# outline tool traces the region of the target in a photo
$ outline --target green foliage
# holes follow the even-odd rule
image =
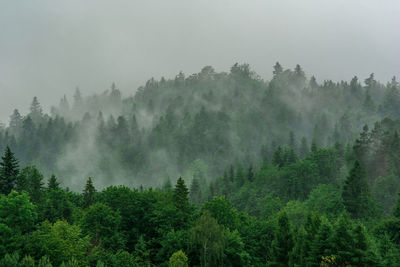
[[[195,223],[195,225],[191,228],[190,233],[191,242],[200,252],[200,258],[201,266],[216,266],[222,263],[223,258],[224,246],[224,229],[218,223],[211,215],[208,211],[205,211]]]
[[[36,204],[39,204],[42,200],[41,198],[44,190],[43,186],[44,184],[43,180],[43,176],[35,166],[27,166],[20,171],[20,177],[19,179],[24,181],[25,187],[20,186],[21,189],[27,191],[31,197],[31,201]]]
[[[368,211],[369,193],[368,185],[366,179],[365,171],[361,165],[357,160],[352,168],[343,188],[342,196],[346,210],[355,218],[362,218],[366,216]]]
[[[19,171],[19,169],[18,160],[16,159],[14,154],[8,146],[7,146],[5,150],[4,157],[3,155],[2,160],[0,163],[0,194],[8,194],[12,191],[11,190],[15,188]]]
[[[178,224],[183,225],[188,222],[189,218],[190,211],[190,207],[188,195],[189,195],[189,191],[183,179],[180,177],[177,181],[176,185],[174,189],[174,193],[173,197],[175,206],[178,212],[179,219],[180,223]]]
[[[266,264],[269,266],[288,266],[289,262],[289,255],[294,245],[292,232],[288,217],[286,213],[282,213],[278,219],[278,227],[272,245],[272,255],[271,260]]]
[[[95,196],[96,190],[93,184],[92,179],[90,176],[87,181],[84,189],[83,194],[84,207],[88,207],[94,203],[95,201]]]
[[[170,257],[168,266],[171,267],[188,267],[188,259],[184,252],[181,250],[178,251],[172,254],[172,256]]]
[[[72,257],[82,265],[86,263],[86,254],[89,247],[90,246],[89,237],[83,236],[80,228],[75,225],[71,225],[64,221],[57,221],[56,223],[52,224],[46,221],[42,223],[36,231],[29,235],[28,240],[27,249],[31,255],[33,255],[37,257],[46,255],[50,258],[51,262],[57,266],[64,262],[68,262]]]
[[[355,77],[349,82],[336,83],[328,80],[318,84],[314,76],[309,81],[299,64],[291,71],[276,63],[271,81],[263,81],[245,64],[235,64],[228,73],[217,73],[210,65],[189,77],[180,72],[174,79],[149,80],[134,96],[123,99],[115,84],[103,94],[85,97],[77,90],[71,107],[65,96],[50,115],[44,114],[37,98],[33,100],[29,115],[23,116],[14,110],[9,127],[0,127],[0,148],[5,150],[0,166],[0,266],[256,266],[396,266],[400,258],[400,212],[398,195],[400,188],[400,162],[399,113],[396,109],[399,99],[398,84],[395,78],[385,86],[376,81],[373,75],[366,79],[364,88]],[[85,183],[76,178],[93,176],[100,186],[119,182],[131,185],[142,184],[138,189],[122,186],[110,186],[97,193],[92,178],[87,179],[83,193],[74,192]],[[149,185],[161,185],[160,177],[176,177],[182,175],[191,181],[190,191],[181,177],[172,189],[170,178],[159,188],[148,188]],[[50,177],[46,189],[43,183],[43,176]],[[61,188],[60,184],[71,186],[72,190]],[[18,161],[10,148],[20,157]],[[362,132],[354,142],[358,131]]]
[[[113,251],[123,250],[125,245],[125,241],[123,237],[119,232],[121,221],[121,217],[118,211],[113,210],[108,206],[101,203],[97,203],[90,206],[83,216],[81,224],[83,231],[92,237],[92,243],[95,245],[102,245],[105,249],[109,249]]]
[[[24,192],[20,193],[13,191],[7,196],[3,195],[0,196],[0,223],[4,224],[13,229],[14,233],[25,233],[33,229],[35,221],[37,217],[36,208],[29,200],[29,196]]]

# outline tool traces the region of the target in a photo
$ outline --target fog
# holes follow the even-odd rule
[[[15,107],[25,114],[33,96],[37,96],[47,112],[51,104],[55,105],[64,94],[71,96],[76,86],[80,87],[84,95],[104,91],[114,81],[125,95],[131,94],[149,78],[172,77],[182,70],[188,74],[196,72],[206,65],[212,65],[218,71],[227,71],[234,62],[247,62],[262,78],[270,79],[273,64],[278,61],[286,67],[293,67],[297,62],[307,71],[307,75],[315,74],[318,79],[348,80],[356,74],[363,79],[373,72],[378,80],[387,81],[394,75],[400,76],[400,30],[400,1],[345,0],[327,1],[315,0],[293,1],[225,1],[221,0],[185,1],[102,1],[98,0],[82,1],[44,1],[0,1],[0,121],[5,122]]]

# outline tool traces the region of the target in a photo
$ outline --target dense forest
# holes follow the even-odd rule
[[[44,113],[38,99],[34,97],[28,114],[22,115],[16,109],[11,116],[9,124],[0,128],[0,148],[3,153],[0,163],[0,266],[347,266],[400,266],[400,256],[400,87],[395,77],[385,85],[376,81],[373,74],[363,80],[355,77],[348,81],[336,82],[329,80],[318,83],[315,77],[307,78],[299,64],[292,71],[275,63],[271,81],[265,81],[245,64],[232,65],[229,73],[219,73],[209,66],[187,77],[181,72],[173,79],[151,79],[132,96],[124,97],[114,84],[103,93],[84,97],[78,87],[71,102],[65,95],[49,114]]]

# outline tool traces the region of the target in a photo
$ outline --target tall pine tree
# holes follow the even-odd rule
[[[95,201],[95,196],[96,190],[93,184],[92,179],[90,176],[87,181],[86,185],[84,189],[83,194],[84,207],[86,207],[86,208],[93,204]]]
[[[343,189],[342,196],[345,207],[348,212],[355,218],[361,218],[365,216],[368,210],[369,192],[368,185],[366,181],[366,174],[364,169],[360,163],[356,161],[353,168],[350,171],[350,173],[345,182]]]
[[[7,146],[5,150],[5,154],[2,158],[2,162],[0,162],[0,193],[8,195],[15,187],[19,170],[18,160],[16,158],[14,154],[8,146]]]

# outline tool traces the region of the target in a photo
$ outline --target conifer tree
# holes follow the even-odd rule
[[[331,255],[335,255],[336,263],[340,266],[346,266],[351,265],[352,261],[355,256],[355,249],[356,245],[352,233],[353,226],[350,220],[343,214],[338,220],[336,224],[330,241],[331,241],[332,247],[331,251]]]
[[[292,234],[288,217],[286,213],[282,213],[278,219],[278,227],[276,232],[275,237],[272,243],[272,253],[271,258],[272,256],[271,262],[268,263],[268,266],[288,266],[289,262],[289,255],[292,250],[294,245],[293,240],[293,236]]]
[[[277,146],[279,147],[274,151],[272,159],[272,163],[277,166],[279,167],[283,167],[284,163],[284,157],[283,152],[281,146]]]
[[[366,213],[368,208],[369,196],[369,191],[365,176],[366,176],[365,171],[361,164],[357,161],[356,161],[353,168],[350,171],[350,173],[345,182],[342,195],[343,200],[346,210],[355,218],[362,218]]]
[[[93,178],[89,177],[86,184],[84,189],[83,194],[84,207],[86,207],[86,208],[93,204],[95,201],[95,196],[96,190],[93,184],[92,179]]]
[[[18,162],[14,154],[8,146],[7,146],[5,150],[4,156],[2,158],[2,162],[0,162],[0,193],[3,194],[8,194],[12,191],[11,190],[15,188],[19,171],[19,167]]]
[[[27,191],[29,194],[33,203],[37,204],[41,202],[43,190],[43,176],[38,169],[34,166],[27,166],[21,170],[20,174],[21,178],[25,181],[26,188],[22,188]]]
[[[51,190],[55,190],[59,189],[59,186],[60,184],[57,179],[55,175],[53,174],[52,174],[48,182],[48,189]]]
[[[276,62],[276,63],[273,68],[274,68],[273,73],[274,77],[280,75],[283,71],[283,69],[280,63],[278,62]]]
[[[173,200],[174,198],[174,204],[178,213],[177,220],[178,227],[181,226],[185,225],[189,218],[190,214],[190,205],[188,195],[189,195],[189,191],[183,179],[180,177],[177,181],[177,183],[174,189]]]
[[[327,222],[323,223],[322,222],[318,232],[315,237],[310,246],[310,250],[306,259],[306,266],[320,266],[320,263],[323,256],[327,256],[331,255],[332,246],[331,245],[330,238],[332,234],[332,229],[329,223]]]

